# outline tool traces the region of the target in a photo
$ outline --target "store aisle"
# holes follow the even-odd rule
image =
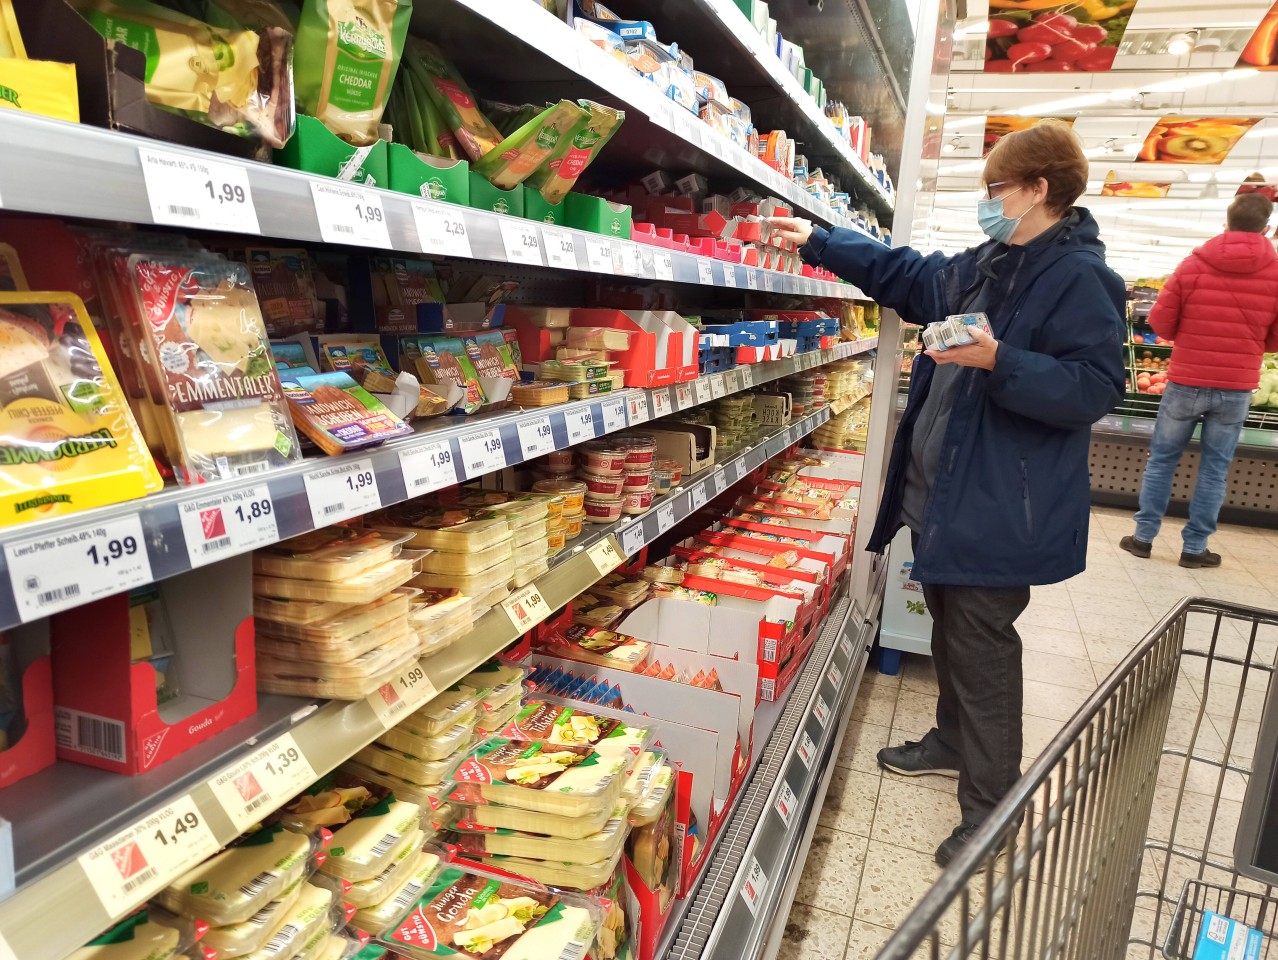
[[[890,742],[919,739],[931,726],[936,702],[936,682],[930,657],[908,657],[899,677],[883,677],[871,666],[864,677],[786,930],[780,960],[861,960],[874,957],[893,929],[940,875],[932,853],[959,820],[953,780],[937,777],[905,778],[878,770],[875,753]],[[1040,752],[1096,685],[1174,602],[1186,595],[1204,595],[1278,610],[1278,584],[1260,582],[1257,573],[1278,569],[1278,531],[1226,526],[1211,540],[1211,549],[1223,555],[1220,569],[1187,571],[1176,564],[1183,520],[1169,519],[1149,561],[1135,559],[1117,548],[1118,539],[1131,531],[1130,511],[1094,509],[1087,571],[1068,583],[1034,590],[1031,604],[1019,623],[1025,648],[1025,766]]]

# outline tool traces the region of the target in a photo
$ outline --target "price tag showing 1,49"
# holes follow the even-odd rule
[[[589,406],[578,410],[565,413],[565,420],[570,445],[595,437],[595,425],[593,413]]]
[[[658,526],[663,533],[673,527],[675,523],[674,506],[670,503],[666,503],[659,508],[657,512]]]
[[[705,505],[707,501],[707,495],[706,484],[703,482],[691,488],[691,503],[694,510],[699,509]]]
[[[633,556],[645,547],[646,540],[642,522],[634,521],[620,531],[620,541],[623,552],[628,556]]]
[[[523,459],[527,460],[556,450],[549,416],[541,416],[529,421],[518,423],[518,432]]]
[[[276,542],[279,538],[272,500],[266,484],[256,484],[248,488],[182,502],[178,508],[190,563],[193,568],[266,544]]]
[[[24,623],[102,597],[118,593],[154,580],[140,518],[135,514],[77,531],[5,543],[4,548],[19,617]]]
[[[500,229],[507,262],[539,266],[544,265],[537,227],[530,222],[512,218],[502,218],[500,222]]]
[[[207,785],[237,830],[242,831],[301,791],[315,780],[316,773],[290,733],[285,733],[208,781]]]
[[[496,427],[485,430],[463,436],[459,441],[461,452],[463,470],[468,480],[503,469],[507,465],[500,431]]]
[[[384,684],[366,698],[385,730],[395,726],[401,719],[435,697],[438,693],[420,662],[415,660],[399,677]]]
[[[381,198],[377,191],[366,189],[339,181],[310,181],[315,210],[322,239],[328,243],[351,244],[388,248],[392,247]]]
[[[600,575],[606,575],[622,564],[623,558],[614,546],[611,537],[607,537],[587,548],[587,552]]]
[[[414,202],[412,208],[420,245],[424,253],[469,258],[473,255],[463,212],[465,208],[450,204],[441,204]]]
[[[440,440],[417,449],[400,451],[399,459],[406,490],[410,498],[427,492],[456,484],[457,478],[452,451],[448,441]]]
[[[371,458],[366,458],[351,463],[308,471],[303,478],[314,526],[319,527],[371,512],[382,506]]]
[[[534,626],[548,618],[553,613],[535,584],[529,584],[514,593],[510,598],[502,602],[502,607],[521,636]]]
[[[246,168],[240,164],[139,147],[139,155],[153,221],[158,224],[256,234],[261,233]]]
[[[564,229],[542,226],[541,231],[548,266],[574,270],[578,268],[574,237],[571,231]]]

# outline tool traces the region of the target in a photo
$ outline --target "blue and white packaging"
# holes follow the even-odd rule
[[[1252,929],[1237,921],[1209,910],[1204,912],[1197,942],[1191,960],[1260,960],[1264,936],[1257,930]]]

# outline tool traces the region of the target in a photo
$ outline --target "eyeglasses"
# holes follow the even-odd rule
[[[988,200],[991,199],[995,199],[995,191],[999,188],[1006,186],[1012,183],[1012,181],[1003,181],[992,183],[987,185],[984,191],[984,198]]]

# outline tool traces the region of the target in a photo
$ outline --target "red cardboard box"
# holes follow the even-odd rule
[[[7,787],[52,765],[56,759],[56,749],[51,658],[49,654],[48,621],[41,621],[6,633],[0,641],[10,647],[9,655],[16,671],[21,673],[22,721],[15,720],[10,729],[10,745],[0,753],[0,788]]]

